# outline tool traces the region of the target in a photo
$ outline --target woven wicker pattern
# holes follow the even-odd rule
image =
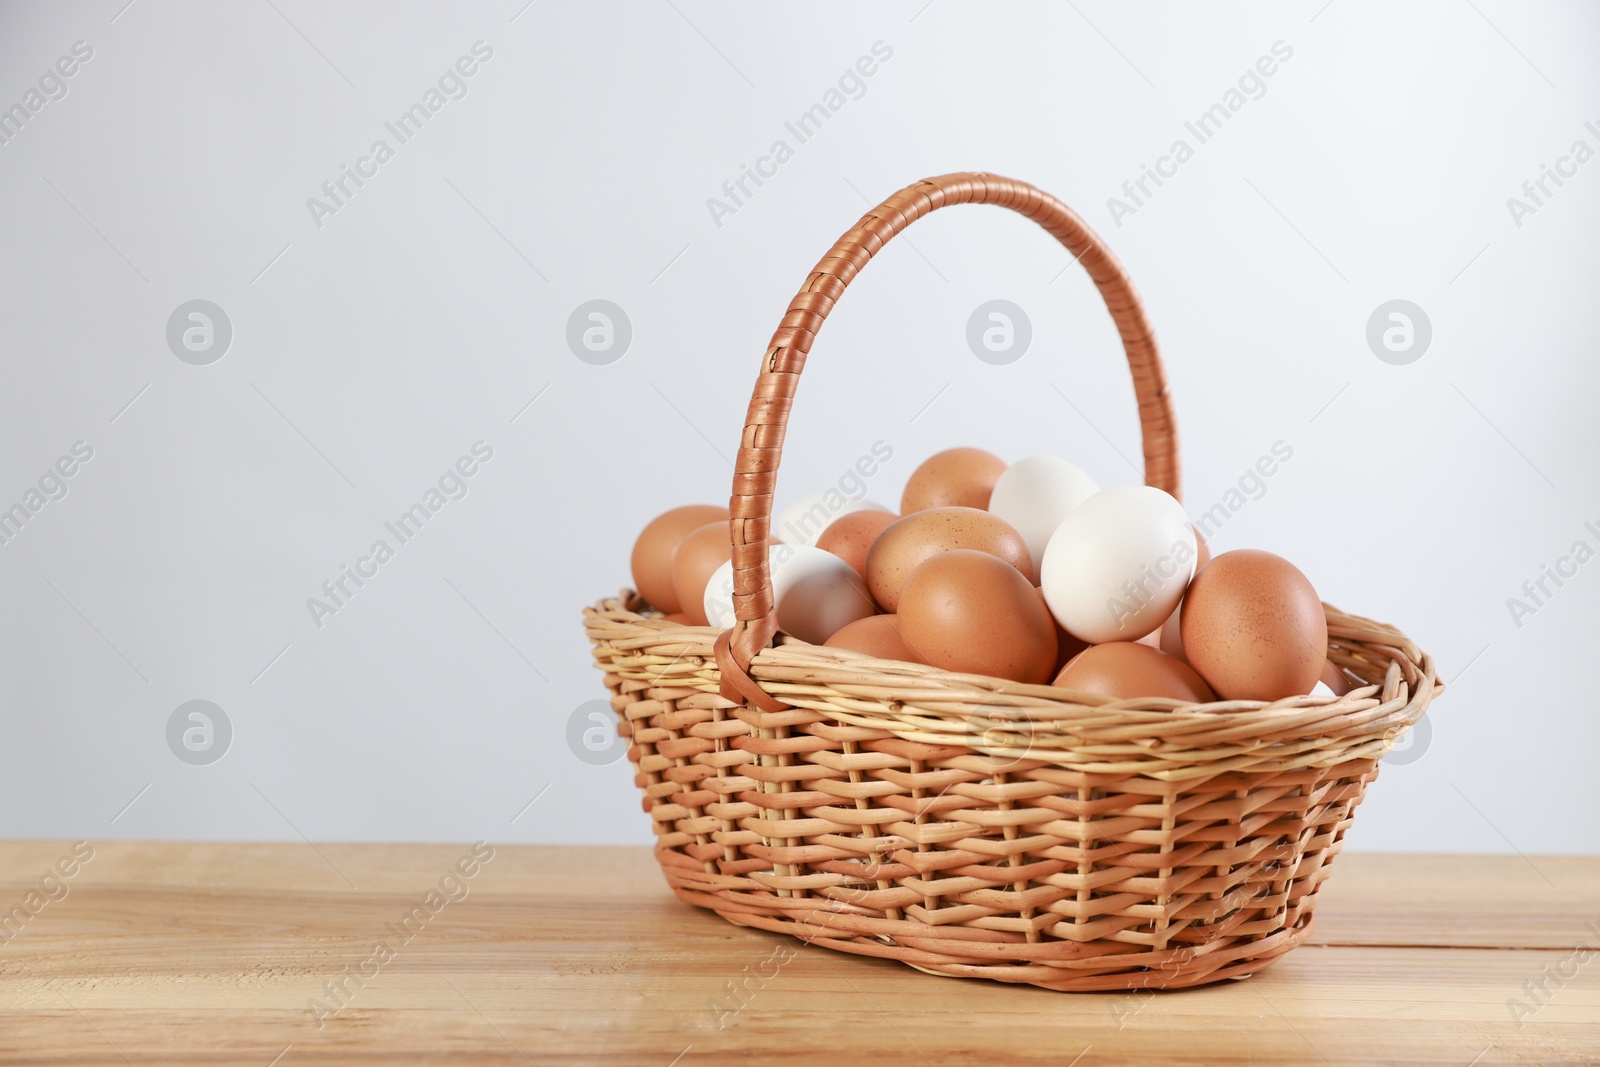
[[[1326,607],[1332,660],[1354,685],[1344,696],[1191,704],[1165,699],[1120,701],[812,646],[776,632],[766,565],[771,496],[795,380],[821,319],[845,285],[888,237],[933,208],[963,202],[998,203],[1033,217],[1074,252],[1099,287],[1124,339],[1139,401],[1148,482],[1177,494],[1176,436],[1160,361],[1137,298],[1110,253],[1065,206],[1022,183],[985,175],[953,175],[912,185],[863,218],[813,271],[769,347],[750,407],[730,505],[739,625],[730,631],[668,623],[628,589],[585,610],[585,624],[654,826],[662,872],[680,897],[726,918],[848,952],[891,958],[931,972],[1077,990],[1185,987],[1256,972],[1308,936],[1317,893],[1378,760],[1442,690],[1432,660],[1396,629]]]
[[[772,713],[723,699],[712,647],[719,633],[639,615],[644,605],[613,597],[586,611],[586,622],[658,838],[657,855],[677,895],[727,918],[846,951],[893,958],[930,971],[1076,990],[1181,987],[1254,972],[1307,936],[1315,895],[1379,757],[1420,717],[1438,686],[1431,660],[1393,629],[1327,609],[1334,662],[1366,684],[1342,697],[1187,705],[1168,700],[1077,703],[1060,690],[883,661],[782,637],[752,663],[754,679],[790,708]]]

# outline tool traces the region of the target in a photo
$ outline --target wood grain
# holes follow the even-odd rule
[[[33,918],[0,928],[0,1063],[13,1064],[465,1064],[569,1063],[691,1067],[707,1063],[974,1064],[1404,1063],[1454,1065],[1600,1063],[1600,953],[1579,964],[1579,943],[1600,950],[1600,858],[1341,855],[1325,892],[1313,940],[1250,981],[1155,995],[1071,994],[927,976],[895,963],[840,955],[779,936],[732,926],[671,897],[647,849],[503,846],[403,945],[389,931],[472,846],[113,843],[94,844],[94,855]],[[0,910],[20,906],[71,843],[0,843]],[[362,964],[385,934],[399,947],[320,1027],[306,1005],[348,966]],[[1529,1008],[1518,1027],[1507,1000]],[[1537,1007],[1525,985],[1545,980]],[[730,987],[749,977],[737,1000]]]

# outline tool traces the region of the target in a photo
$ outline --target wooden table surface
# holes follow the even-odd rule
[[[98,843],[72,852],[72,842],[0,843],[0,1064],[224,1064],[260,1067],[334,1063],[496,1065],[563,1063],[694,1067],[708,1063],[961,1064],[1419,1063],[1453,1065],[1600,1063],[1600,858],[1421,856],[1347,853],[1336,860],[1310,941],[1252,980],[1160,995],[1070,994],[929,976],[896,963],[848,956],[729,923],[676,901],[642,848],[413,845]]]

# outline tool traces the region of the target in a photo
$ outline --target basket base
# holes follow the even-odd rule
[[[840,922],[843,912],[797,906],[791,916],[779,917],[752,904],[740,908],[724,898],[673,885],[678,898],[736,925],[791,936],[805,943],[845,953],[894,960],[933,976],[982,979],[1069,992],[1111,992],[1176,990],[1247,978],[1265,969],[1308,938],[1315,923],[1310,911],[1265,937],[1239,936],[1224,925],[1210,942],[1159,952],[1128,952],[1140,962],[1096,949],[1074,953],[1069,943],[972,941],[973,955],[953,955],[946,950],[950,941],[926,936],[858,933],[852,936],[844,927],[868,925],[883,927],[887,922],[859,916]],[[996,963],[1000,954],[1022,957]],[[1059,959],[1038,959],[1049,954]]]

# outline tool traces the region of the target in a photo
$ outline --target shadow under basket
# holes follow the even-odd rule
[[[1400,631],[1326,606],[1330,661],[1352,688],[1342,695],[1195,704],[1168,699],[1114,700],[807,644],[777,631],[766,558],[772,495],[790,399],[817,328],[842,289],[887,239],[930,210],[956,203],[994,203],[1020,211],[1062,241],[1099,287],[1125,344],[1139,400],[1147,482],[1178,495],[1176,437],[1161,364],[1137,297],[1109,252],[1068,208],[1023,182],[963,173],[919,182],[874,209],[834,245],[797,295],[764,358],[739,455],[730,507],[737,624],[728,630],[669,622],[628,589],[585,610],[585,624],[657,836],[656,857],[677,896],[727,919],[850,953],[894,959],[931,973],[1078,991],[1184,988],[1258,972],[1309,936],[1317,895],[1379,760],[1442,690],[1432,660]]]

